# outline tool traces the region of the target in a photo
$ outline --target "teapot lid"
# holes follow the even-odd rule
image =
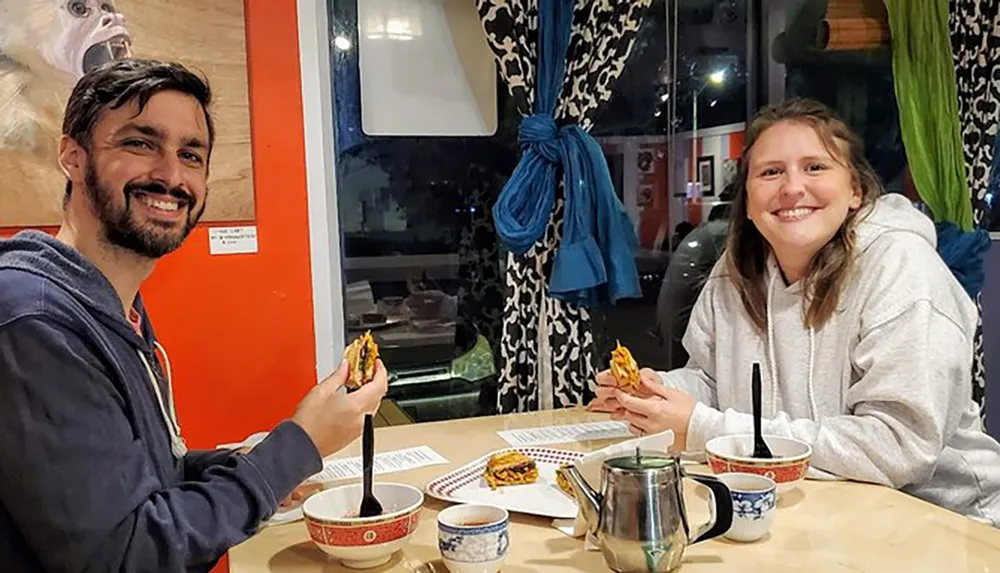
[[[660,470],[671,468],[678,463],[675,457],[663,454],[642,452],[641,455],[631,455],[620,457],[612,458],[605,461],[605,465],[612,469],[627,471],[637,471]]]

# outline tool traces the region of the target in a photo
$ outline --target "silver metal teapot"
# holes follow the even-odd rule
[[[608,459],[602,465],[601,492],[597,492],[585,481],[575,466],[568,465],[556,470],[570,483],[590,531],[597,539],[608,568],[620,573],[668,572],[679,566],[687,546],[724,534],[733,524],[733,508],[728,486],[712,476],[684,474],[679,458],[658,453],[639,453],[633,455]],[[711,520],[691,534],[684,502],[682,483],[683,477],[689,477],[711,489],[714,507]]]

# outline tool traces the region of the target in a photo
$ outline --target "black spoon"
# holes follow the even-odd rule
[[[754,423],[754,449],[751,457],[771,459],[773,455],[763,438],[761,427],[761,380],[760,367],[759,363],[754,363],[752,371],[752,400]]]
[[[364,427],[362,440],[363,458],[363,484],[364,492],[360,507],[359,516],[363,518],[377,516],[382,514],[383,509],[380,503],[374,495],[372,491],[373,481],[374,433],[373,428],[373,418],[371,414],[365,414]]]

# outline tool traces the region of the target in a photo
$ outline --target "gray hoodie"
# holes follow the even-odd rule
[[[750,384],[752,363],[762,364],[764,433],[794,437],[812,444],[814,477],[837,477],[894,487],[940,506],[1000,526],[1000,445],[981,430],[978,406],[971,399],[973,338],[977,322],[977,308],[936,252],[936,235],[933,222],[899,195],[882,196],[857,227],[858,272],[842,296],[836,313],[817,331],[804,326],[801,283],[786,286],[772,259],[767,270],[767,332],[761,333],[752,323],[729,279],[723,258],[716,266],[694,310],[683,342],[691,357],[687,367],[662,374],[664,383],[687,391],[699,400],[689,424],[686,447],[693,452],[702,451],[707,440],[719,435],[753,432]]]

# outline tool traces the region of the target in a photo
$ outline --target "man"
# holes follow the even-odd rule
[[[159,258],[178,248],[204,212],[214,133],[209,85],[179,65],[132,59],[109,64],[83,76],[69,98],[59,145],[59,164],[67,178],[64,220],[55,238],[29,230],[0,243],[0,572],[143,571],[208,571],[229,548],[247,538],[303,480],[321,469],[321,458],[341,449],[360,434],[364,413],[376,410],[386,390],[386,372],[380,363],[375,380],[350,395],[338,391],[346,379],[346,366],[310,391],[291,418],[280,424],[250,452],[187,452],[174,412],[169,368],[162,369],[157,354],[162,353],[138,292]]]
[[[725,202],[714,206],[709,214],[708,221],[691,231],[675,249],[661,285],[657,306],[657,329],[662,347],[665,352],[665,363],[660,366],[665,370],[671,370],[685,366],[689,357],[682,343],[693,308],[708,276],[724,250],[728,231],[729,221],[728,217],[729,203]],[[719,198],[728,201],[728,195],[724,194]]]

